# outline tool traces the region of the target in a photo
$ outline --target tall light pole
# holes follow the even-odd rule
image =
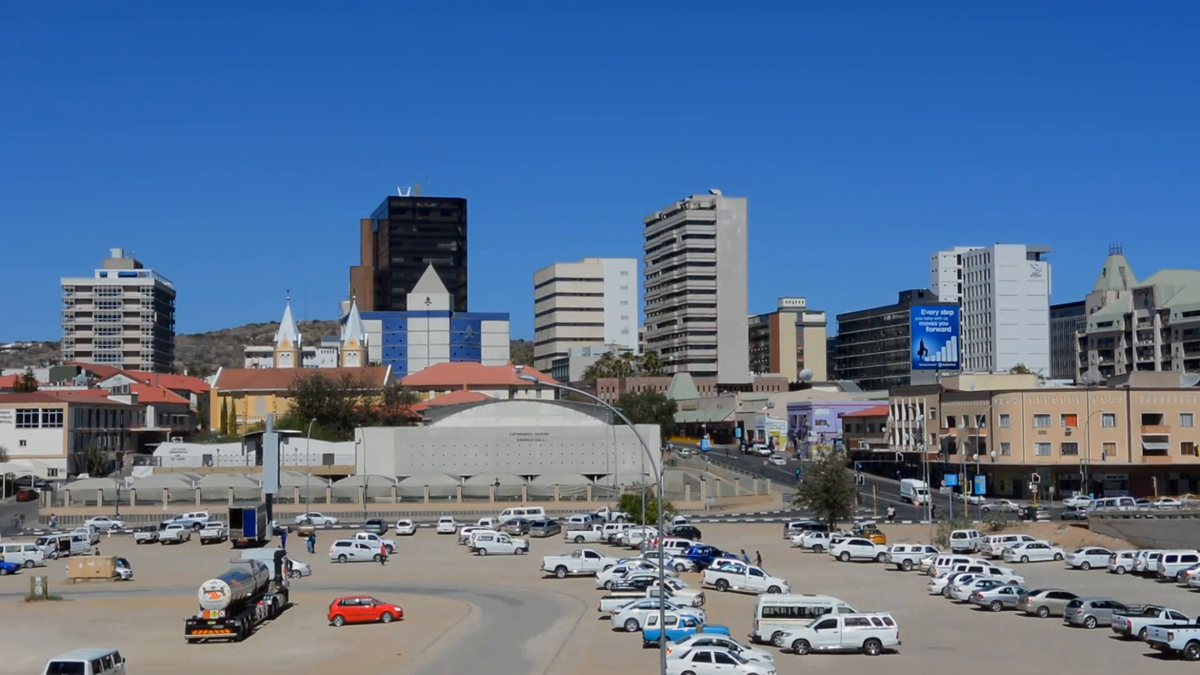
[[[605,407],[628,425],[641,445],[646,457],[650,459],[651,467],[654,471],[657,487],[657,526],[659,534],[657,538],[658,568],[658,597],[659,613],[658,617],[659,635],[660,675],[666,675],[665,585],[665,577],[663,507],[663,485],[661,465],[655,466],[650,448],[634,424],[622,411],[589,392],[571,387],[554,381],[545,381],[523,371],[523,366],[517,365],[514,370],[518,378],[538,386],[544,386],[580,395]],[[614,430],[614,453],[616,443]]]
[[[313,417],[308,424],[306,443],[306,464],[307,468],[306,485],[306,513],[311,512],[311,457],[310,450],[312,429],[316,420]]]

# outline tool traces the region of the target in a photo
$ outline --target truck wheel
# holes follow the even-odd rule
[[[1183,658],[1188,661],[1195,661],[1200,660],[1200,642],[1192,641],[1187,644],[1182,651]]]
[[[637,620],[633,618],[629,618],[624,624],[625,631],[630,633],[637,632],[639,628],[639,624]]]
[[[1148,628],[1142,628],[1138,635],[1139,640],[1146,642],[1148,635]]]
[[[875,558],[876,562],[882,563],[886,561],[886,553],[880,553]]]
[[[390,624],[393,620],[393,615],[388,612],[384,612],[380,618],[380,621],[385,624]]]
[[[556,567],[555,572],[555,576],[560,579],[566,578],[567,574],[567,567],[559,565],[561,566]]]
[[[194,524],[190,527],[193,531],[198,532],[202,529],[203,529],[200,523],[192,523]]]
[[[338,556],[337,561],[340,563],[346,563],[347,561],[347,556],[344,554],[342,554]]]
[[[717,590],[723,592],[727,592],[729,589],[729,584],[727,580],[723,579],[718,579],[714,584]]]
[[[822,552],[824,550],[821,544],[814,544],[812,547],[813,552],[818,553],[818,554]]]
[[[882,651],[882,645],[880,641],[876,639],[868,639],[863,646],[863,651],[870,656],[878,656]]]
[[[792,651],[797,655],[807,655],[810,651],[810,643],[806,640],[800,639],[802,640],[797,640],[792,643]]]
[[[580,535],[578,535],[574,537],[574,541],[576,544],[580,544],[584,542],[584,537]]]
[[[773,585],[768,588],[767,593],[770,594],[780,594],[782,589],[778,586]]]
[[[345,621],[344,617],[340,615],[335,615],[331,624],[336,627],[340,627],[344,625]]]
[[[904,571],[911,571],[913,568],[913,564],[911,560],[904,560],[901,566]]]

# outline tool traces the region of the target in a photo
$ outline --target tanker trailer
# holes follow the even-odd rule
[[[200,612],[186,620],[185,635],[188,642],[218,639],[240,641],[251,635],[260,624],[277,616],[288,603],[288,588],[286,576],[278,573],[273,576],[270,568],[263,561],[238,559],[230,562],[230,566],[222,575],[204,582],[198,592]],[[277,572],[283,563],[284,552],[280,551],[273,561]]]

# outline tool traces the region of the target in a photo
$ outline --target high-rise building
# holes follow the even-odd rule
[[[646,349],[657,352],[668,373],[686,372],[701,377],[715,377],[721,385],[747,385],[751,383],[748,342],[747,231],[747,198],[726,197],[718,190],[710,190],[710,194],[689,196],[643,218]]]
[[[1049,298],[1051,290],[1050,265],[1045,258],[1052,247],[1017,244],[996,244],[988,247],[959,247],[934,253],[931,259],[931,285],[941,301],[958,303],[962,309],[962,343],[963,370],[973,372],[1003,372],[1021,365],[1040,375],[1050,376]]]
[[[810,370],[814,381],[826,381],[828,377],[826,346],[826,312],[808,309],[806,298],[800,297],[779,298],[776,311],[749,317],[749,359],[751,371],[757,374],[781,374],[790,382],[796,382],[803,371]]]
[[[63,332],[61,352],[64,361],[112,365],[123,369],[150,372],[169,372],[174,365],[175,335],[175,288],[171,281],[150,269],[120,248],[114,248],[91,277],[62,277],[61,282],[64,306],[61,316]]]
[[[1078,335],[1086,329],[1087,322],[1086,303],[1081,301],[1052,305],[1049,310],[1050,322],[1051,378],[1057,380],[1076,381],[1078,374],[1078,357],[1077,353]]]
[[[350,268],[351,295],[357,296],[362,311],[421,311],[425,307],[408,307],[408,298],[430,264],[452,297],[452,311],[468,311],[467,199],[424,196],[388,196],[369,218],[360,220],[360,264]]]
[[[914,369],[914,347],[912,343],[913,311],[948,309],[957,312],[956,303],[941,303],[935,294],[926,289],[913,289],[899,292],[897,303],[837,315],[838,327],[835,368],[838,379],[856,381],[864,390],[881,390],[899,386],[935,383],[938,372],[954,372],[950,367],[941,371]],[[947,362],[957,361],[957,354],[948,354]]]
[[[638,353],[638,300],[637,260],[631,258],[586,258],[578,262],[553,264],[534,273],[534,368],[543,372],[550,372],[555,360],[567,356],[571,348],[610,346]]]

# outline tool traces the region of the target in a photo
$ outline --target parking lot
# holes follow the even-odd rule
[[[496,673],[656,673],[657,651],[641,648],[640,635],[615,632],[595,608],[601,595],[591,578],[549,579],[538,570],[541,556],[578,549],[557,537],[533,540],[531,555],[475,557],[451,538],[422,529],[412,538],[397,538],[399,549],[385,567],[376,563],[332,564],[325,554],[338,533],[320,533],[315,556],[304,553],[302,544],[289,547],[296,557],[311,564],[314,576],[293,582],[294,607],[242,644],[185,645],[182,621],[197,610],[196,590],[201,582],[222,572],[232,553],[225,545],[135,546],[130,538],[117,536],[100,541],[103,554],[127,556],[135,568],[134,582],[63,585],[61,561],[40,569],[64,601],[26,605],[20,599],[29,589],[29,572],[0,579],[0,599],[11,604],[0,639],[0,673],[37,673],[48,657],[82,646],[116,646],[129,658],[129,673],[201,672],[326,673],[341,666],[427,675],[487,670]],[[1091,631],[1065,628],[1059,620],[980,611],[926,593],[926,576],[889,570],[877,563],[837,563],[828,556],[790,548],[778,525],[708,524],[702,526],[705,541],[727,550],[761,553],[767,571],[790,580],[794,592],[837,596],[860,610],[891,611],[899,624],[903,647],[876,660],[860,655],[814,655],[799,657],[775,651],[780,673],[802,673],[806,668],[864,670],[885,668],[895,674],[968,668],[977,675],[1060,669],[1111,672],[1130,669],[1162,671],[1194,669],[1194,665],[1160,659],[1141,643],[1117,641],[1106,627]],[[1138,577],[1066,570],[1060,562],[1014,565],[1031,587],[1056,586],[1086,595],[1106,595],[1127,603],[1159,603],[1193,616],[1200,614],[1200,594]],[[364,592],[405,607],[404,621],[390,625],[328,627],[324,613],[333,597]],[[744,641],[752,620],[755,597],[707,590],[709,623],[727,625],[734,636]],[[917,541],[929,531],[919,526],[882,527],[891,542]],[[628,554],[603,545],[597,549],[611,556]],[[700,575],[684,573],[683,579],[698,587]],[[1074,544],[1079,539],[1075,530],[1060,535]],[[1053,542],[1058,526],[1042,527]]]

